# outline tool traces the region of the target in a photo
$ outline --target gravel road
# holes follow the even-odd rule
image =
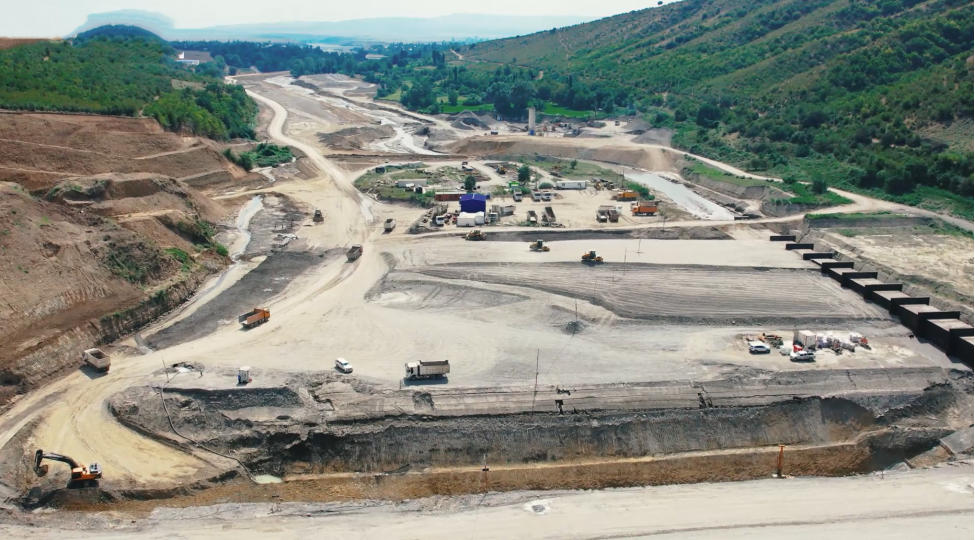
[[[971,539],[973,534],[973,470],[971,462],[938,468],[844,478],[807,478],[715,484],[679,485],[584,492],[513,493],[422,499],[393,504],[366,501],[324,505],[294,504],[235,504],[179,509],[158,508],[148,519],[129,522],[114,516],[86,516],[76,523],[76,519],[34,517],[29,524],[0,524],[0,533],[8,538],[63,539],[67,520],[74,524],[69,533],[72,538],[206,539],[235,539],[330,537],[385,540],[389,538],[460,539],[516,538],[587,539],[657,538],[706,540],[749,539],[913,540],[918,538]]]

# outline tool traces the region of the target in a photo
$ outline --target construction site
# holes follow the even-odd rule
[[[427,116],[371,99],[370,84],[338,75],[291,76],[275,73],[235,77],[261,107],[259,138],[293,148],[294,162],[248,173],[226,160],[215,142],[165,132],[145,119],[0,113],[0,231],[0,340],[0,493],[15,524],[27,527],[49,511],[70,512],[82,531],[110,528],[108,514],[141,519],[200,506],[256,504],[433,505],[448,498],[459,508],[512,504],[565,491],[756,480],[848,476],[963,465],[972,458],[973,225],[922,210],[835,190],[850,203],[798,211],[777,203],[788,185],[671,148],[668,134],[627,118],[596,127],[550,120],[520,126],[472,114]],[[95,263],[135,253],[137,279],[121,280]],[[685,171],[702,163],[730,176],[728,183],[697,179]],[[148,245],[159,246],[172,257],[157,259]],[[971,483],[957,495],[971,503]],[[124,535],[127,518],[112,528]]]

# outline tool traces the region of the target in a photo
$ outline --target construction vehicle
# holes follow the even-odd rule
[[[506,168],[502,165],[498,165],[496,168],[496,172],[500,175],[505,175],[507,172]]]
[[[441,361],[424,361],[405,363],[406,373],[406,378],[410,380],[437,378],[442,378],[450,372],[450,367],[448,359]]]
[[[658,209],[656,203],[644,202],[637,203],[633,203],[631,207],[632,215],[637,216],[644,216],[649,215],[651,216],[657,213]]]
[[[486,235],[479,229],[475,229],[467,233],[464,237],[467,240],[480,241],[486,239]]]
[[[596,251],[589,251],[591,252],[584,253],[581,258],[581,262],[602,263],[603,261],[603,257],[597,256]]]
[[[530,209],[527,213],[529,226],[530,225],[537,225],[538,221],[536,212]]]
[[[102,477],[102,471],[98,463],[93,463],[87,466],[82,465],[70,457],[54,453],[48,453],[40,449],[35,452],[34,465],[34,472],[39,476],[44,477],[49,471],[49,466],[46,464],[41,465],[43,460],[58,461],[67,464],[71,469],[71,479],[68,485],[70,487],[83,487],[96,486],[98,482],[96,481]]]
[[[362,245],[354,244],[350,248],[347,252],[347,258],[350,263],[358,259],[363,253],[363,249]]]
[[[556,217],[554,211],[551,206],[544,207],[544,212],[543,219],[546,221],[552,222],[556,221]]]
[[[324,218],[321,210],[317,209],[314,211],[313,222],[320,223],[324,221]]]
[[[95,348],[84,350],[81,354],[83,363],[100,372],[108,372],[110,368],[111,362],[109,356],[104,353],[100,350]]]
[[[623,201],[638,201],[638,195],[635,191],[629,190],[622,190],[614,196],[614,200]]]
[[[263,324],[269,320],[270,316],[270,311],[266,308],[261,308],[257,307],[244,314],[238,316],[238,321],[243,327],[248,329]]]
[[[544,241],[540,239],[529,244],[529,249],[532,251],[542,252],[546,252],[550,251],[549,246],[544,245]]]
[[[386,232],[390,232],[395,229],[396,223],[395,219],[389,218],[391,219],[386,219],[384,223],[384,231]]]

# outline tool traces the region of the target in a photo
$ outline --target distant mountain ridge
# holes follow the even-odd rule
[[[173,20],[163,14],[138,10],[120,10],[111,12],[91,14],[86,22],[70,34],[72,36],[100,26],[120,24],[138,26],[152,32],[169,41],[216,40],[272,40],[318,41],[324,38],[334,38],[328,41],[354,40],[380,42],[429,42],[454,40],[493,39],[527,34],[588,21],[594,17],[572,16],[520,16],[473,14],[453,14],[440,17],[426,18],[395,17],[326,22],[303,21],[215,26],[195,29],[176,28]]]

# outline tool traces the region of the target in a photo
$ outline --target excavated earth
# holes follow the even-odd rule
[[[419,384],[393,390],[333,372],[302,374],[263,374],[262,380],[281,380],[279,385],[256,387],[199,388],[189,376],[163,387],[132,387],[110,398],[108,409],[121,423],[145,435],[177,447],[213,452],[240,461],[239,471],[258,479],[267,474],[286,479],[283,484],[253,485],[233,470],[204,483],[165,490],[131,490],[105,482],[98,490],[34,490],[27,502],[74,509],[149,508],[166,499],[166,505],[195,505],[218,499],[226,501],[291,500],[320,501],[357,497],[400,498],[521,489],[571,489],[758,478],[773,473],[780,443],[784,445],[788,475],[845,475],[879,470],[916,459],[923,463],[953,458],[939,451],[939,440],[969,426],[972,413],[972,373],[934,368],[902,368],[773,373],[756,371],[748,376],[704,382],[679,381],[558,388],[498,388],[490,390]]]

